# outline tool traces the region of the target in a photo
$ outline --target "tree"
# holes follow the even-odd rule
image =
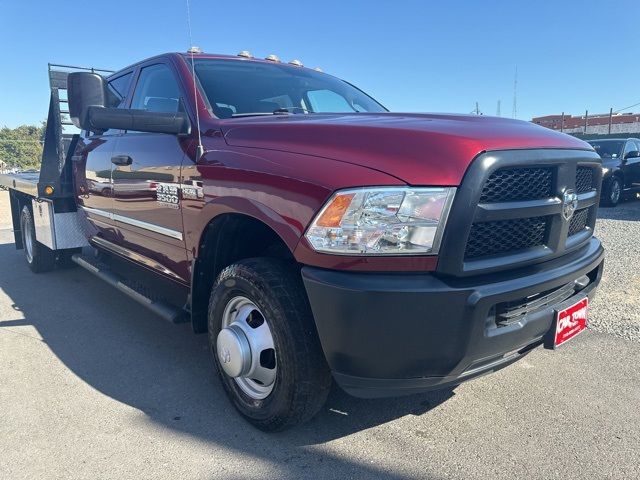
[[[46,122],[42,122],[42,126],[28,125],[22,125],[12,129],[7,127],[0,128],[0,161],[5,162],[8,167],[29,168],[39,168],[41,159]]]

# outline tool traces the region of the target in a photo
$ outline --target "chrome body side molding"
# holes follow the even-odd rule
[[[156,233],[176,239],[183,240],[183,236],[182,232],[177,231],[160,226],[135,219],[110,212],[98,209],[82,206],[81,207],[84,211],[92,214],[137,227]]]

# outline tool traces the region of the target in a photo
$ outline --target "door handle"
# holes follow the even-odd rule
[[[114,165],[121,166],[127,166],[132,164],[133,160],[130,156],[126,155],[118,155],[113,157],[112,156],[111,161]]]

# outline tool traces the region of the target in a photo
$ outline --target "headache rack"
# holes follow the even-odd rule
[[[64,127],[73,125],[69,117],[67,90],[67,77],[69,73],[82,71],[96,73],[104,76],[114,72],[110,70],[49,63],[48,68],[49,83],[51,92],[40,172],[37,187],[37,196],[55,199],[73,195],[73,185],[72,172],[70,167],[70,158],[74,150],[79,137],[78,134],[65,133]],[[45,194],[45,187],[53,187],[53,194]]]

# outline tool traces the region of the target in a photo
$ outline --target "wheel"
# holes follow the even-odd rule
[[[307,421],[315,415],[324,404],[331,385],[331,376],[320,345],[312,315],[298,269],[284,262],[268,258],[256,258],[241,261],[228,267],[221,272],[212,289],[208,314],[210,348],[225,390],[234,406],[251,424],[264,431],[279,431]]]
[[[621,179],[617,176],[611,176],[605,183],[603,187],[602,198],[602,206],[615,207],[619,203],[622,197],[623,186]]]
[[[55,252],[37,241],[35,233],[35,227],[31,210],[25,205],[21,212],[20,220],[22,241],[26,259],[30,269],[35,273],[41,273],[50,271],[54,269],[56,264],[56,259]]]

